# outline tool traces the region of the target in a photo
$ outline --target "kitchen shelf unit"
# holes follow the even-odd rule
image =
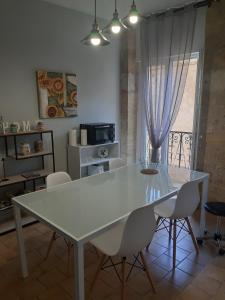
[[[74,146],[68,146],[68,171],[73,180],[83,177],[88,176],[88,166],[95,165],[103,165],[105,171],[109,171],[109,165],[110,161],[116,159],[120,157],[120,146],[118,141],[104,144],[90,145],[84,146],[80,145]],[[109,151],[108,157],[104,158],[100,158],[98,155],[98,149],[104,147]]]
[[[41,158],[41,169],[14,175],[8,176],[7,174],[7,181],[5,181],[0,178],[0,189],[4,188],[6,190],[10,189],[14,185],[23,184],[23,190],[25,191],[27,187],[27,183],[30,182],[32,183],[32,190],[34,191],[38,189],[37,181],[41,179],[45,179],[50,173],[55,172],[55,164],[54,145],[53,130],[33,130],[28,132],[8,133],[0,133],[0,139],[4,139],[5,157],[8,159],[17,161],[21,160],[25,160],[37,158]],[[51,149],[38,152],[34,152],[27,155],[20,155],[18,152],[18,147],[19,137],[37,135],[43,142],[45,134],[49,134],[50,138]],[[0,210],[0,235],[11,230],[15,229],[12,210],[12,205],[1,207]],[[45,167],[45,156],[52,156],[52,171],[46,170]],[[35,221],[35,219],[26,215],[24,218],[23,223],[26,225]],[[3,224],[1,222],[8,218],[5,217],[11,218],[11,221],[9,220]],[[11,146],[9,149],[9,144]]]

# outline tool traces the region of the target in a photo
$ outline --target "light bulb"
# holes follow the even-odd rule
[[[116,34],[118,34],[121,30],[121,26],[117,25],[112,25],[111,27],[111,31]]]
[[[138,21],[138,16],[136,15],[130,15],[129,18],[129,22],[132,24],[136,24]]]
[[[100,38],[94,37],[96,38],[91,38],[91,44],[95,46],[96,46],[100,45],[101,41]]]
[[[136,7],[135,1],[134,0],[130,10],[128,17],[129,22],[134,25],[135,24],[139,21],[139,13]]]

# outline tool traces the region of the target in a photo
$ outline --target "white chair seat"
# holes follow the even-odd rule
[[[200,201],[199,186],[199,180],[193,180],[182,185],[177,195],[158,205],[154,208],[154,212],[158,215],[158,221],[157,219],[158,228],[156,229],[160,230],[166,228],[169,233],[170,240],[172,236],[172,230],[173,232],[173,268],[177,267],[176,266],[176,241],[181,229],[185,230],[187,232],[191,235],[197,254],[199,253],[197,242],[193,232],[189,218],[194,212],[197,208]],[[177,222],[183,222],[177,234]],[[169,219],[170,222],[164,223],[164,219]],[[160,219],[162,221],[160,224]],[[147,250],[149,246],[148,244]]]
[[[90,241],[94,246],[102,252],[102,257],[100,261],[94,278],[89,291],[92,291],[99,274],[102,269],[104,269],[104,264],[110,259],[112,264],[111,266],[115,268],[115,265],[111,257],[116,256],[120,256],[122,259],[120,263],[122,267],[121,268],[121,277],[119,276],[122,284],[121,295],[123,300],[125,300],[125,285],[127,280],[126,269],[126,262],[127,258],[131,255],[137,255],[141,260],[148,279],[151,285],[154,292],[155,290],[145,259],[144,255],[142,251],[146,246],[147,244],[151,242],[156,226],[156,222],[152,205],[147,205],[149,206],[139,208],[130,213],[128,217],[124,220],[116,225],[112,228],[95,238]],[[132,266],[131,272],[133,268]]]
[[[173,215],[176,203],[177,197],[173,197],[171,198],[156,206],[155,205],[154,212],[159,216],[165,218],[169,218],[173,217]]]
[[[127,223],[125,222],[121,222],[113,227],[113,228],[107,231],[90,241],[94,246],[102,252],[109,256],[113,256],[117,254],[120,247],[121,242],[125,224]]]

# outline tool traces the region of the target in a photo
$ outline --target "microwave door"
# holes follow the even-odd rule
[[[97,130],[95,132],[96,136],[96,142],[99,143],[104,143],[108,141],[109,141],[109,128],[104,127],[100,128],[101,127],[95,129]]]

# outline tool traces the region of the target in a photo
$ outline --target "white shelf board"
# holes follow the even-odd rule
[[[101,158],[103,159],[99,158],[93,158],[93,159],[83,163],[81,163],[81,167],[85,167],[90,165],[103,163],[108,162],[111,160],[116,159],[113,157],[109,157],[105,158]]]
[[[88,145],[84,146],[79,144],[75,146],[68,145],[71,147],[78,147],[82,149],[97,147],[111,145],[118,144],[119,142],[117,141],[113,141],[115,142],[107,143],[92,145]]]
[[[15,230],[15,223],[14,219],[10,219],[12,220],[9,220],[3,223],[0,223],[0,235],[4,234],[5,233],[9,232],[13,230]],[[31,216],[25,216],[23,217],[22,218],[22,224],[23,226],[33,223],[38,221],[33,217]]]

